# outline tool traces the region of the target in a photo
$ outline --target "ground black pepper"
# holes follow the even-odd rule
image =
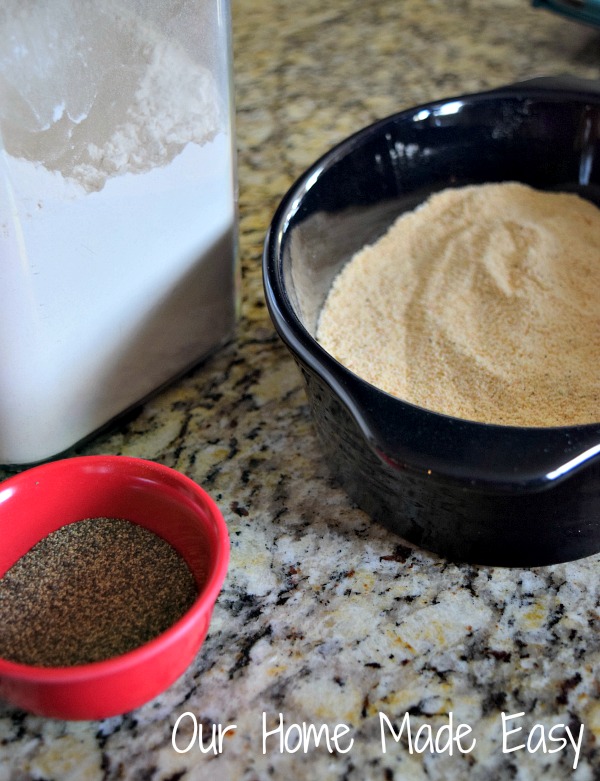
[[[184,560],[170,544],[149,530],[123,519],[107,518],[91,518],[62,527],[39,542],[0,578],[0,657],[17,662],[41,666],[72,666],[106,659],[132,650],[160,634],[185,613],[195,600],[198,590],[194,577]]]

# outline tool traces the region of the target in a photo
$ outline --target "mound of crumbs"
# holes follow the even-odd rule
[[[199,593],[196,580],[182,557],[169,543],[140,525],[118,518],[90,518],[63,527],[45,537],[12,566],[0,580],[0,657],[15,662],[39,666],[73,666],[107,659],[135,649],[164,632],[190,608]]]
[[[326,350],[357,375],[394,396],[436,412],[481,422],[525,426],[558,426],[599,422],[600,418],[600,209],[574,193],[543,192],[517,182],[450,188],[436,194],[415,210],[401,215],[382,238],[358,252],[337,275],[320,316],[317,337]]]

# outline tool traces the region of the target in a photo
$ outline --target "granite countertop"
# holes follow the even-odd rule
[[[597,556],[558,566],[516,570],[455,564],[411,546],[371,522],[332,481],[319,451],[298,370],[274,333],[263,300],[260,263],[264,234],[279,198],[303,169],[334,143],[373,120],[418,103],[538,75],[568,72],[597,79],[600,74],[600,32],[514,0],[442,2],[435,0],[336,0],[329,4],[283,0],[233,1],[234,21],[243,303],[234,340],[115,428],[74,452],[127,454],[156,460],[184,472],[206,488],[222,508],[232,536],[231,566],[205,644],[189,671],[161,697],[131,713],[99,722],[68,723],[34,717],[0,705],[0,781],[174,781],[294,779],[329,780],[494,779],[591,781],[600,778],[600,714]],[[298,725],[328,726],[330,742],[293,751]],[[210,750],[211,725],[229,726],[220,753]],[[206,753],[196,745],[185,752],[195,723],[203,725]],[[277,728],[282,717],[284,748],[274,732],[263,745],[263,731]],[[397,744],[386,720],[405,731]],[[445,745],[451,719],[453,742]]]

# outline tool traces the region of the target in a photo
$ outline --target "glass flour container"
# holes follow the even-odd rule
[[[0,286],[4,294],[0,315],[0,464],[26,464],[51,458],[94,432],[203,358],[230,337],[237,311],[237,202],[233,126],[229,0],[7,0],[0,11]]]

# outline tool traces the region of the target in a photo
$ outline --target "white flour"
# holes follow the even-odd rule
[[[164,36],[156,27],[135,17],[114,3],[53,1],[0,11],[0,129],[4,142],[0,172],[0,284],[6,295],[0,311],[0,463],[27,463],[49,457],[74,444],[199,359],[228,336],[235,314],[235,196],[226,63],[210,69],[192,59],[183,44]],[[225,32],[212,26],[213,47],[226,46]],[[156,3],[161,14],[168,3]]]
[[[205,143],[214,137],[219,127],[219,101],[216,85],[211,73],[200,67],[191,67],[189,59],[169,42],[159,42],[150,50],[148,66],[123,120],[104,144],[88,143],[82,162],[74,166],[71,175],[87,189],[101,189],[107,177],[128,172],[138,173],[167,164],[189,143]]]
[[[205,143],[213,138],[224,121],[224,103],[213,73],[190,57],[181,43],[170,38],[114,0],[99,3],[86,1],[59,0],[29,5],[25,11],[20,0],[1,13],[3,55],[0,60],[0,127],[6,151],[13,156],[39,163],[80,184],[87,191],[101,189],[109,176],[143,172],[169,163],[189,143]]]

